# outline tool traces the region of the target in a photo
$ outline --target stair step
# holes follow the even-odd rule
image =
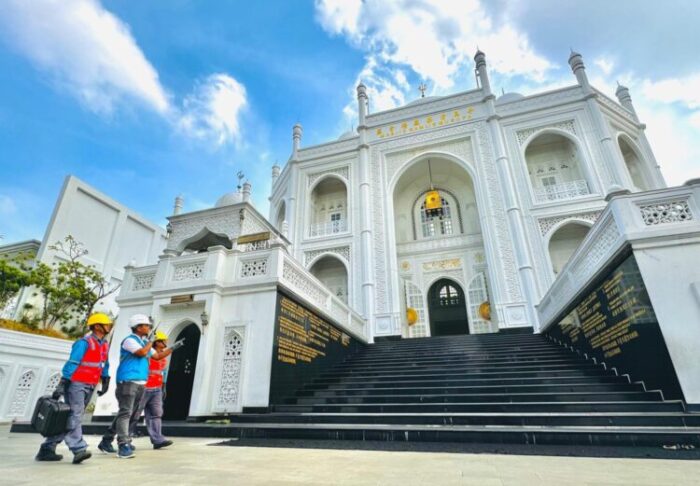
[[[382,388],[394,384],[401,387],[443,387],[466,386],[531,385],[576,385],[580,384],[591,385],[595,384],[630,383],[626,376],[607,375],[600,376],[566,377],[568,376],[548,378],[537,377],[525,378],[516,378],[450,379],[441,378],[429,380],[413,379],[394,381],[361,380],[326,383],[318,383],[314,382],[305,386],[302,390],[328,390],[362,388]]]
[[[272,406],[272,410],[276,412],[305,413],[315,412],[332,413],[417,413],[440,412],[446,413],[467,412],[491,412],[496,413],[509,412],[513,413],[528,412],[537,412],[541,413],[558,412],[650,412],[676,411],[682,412],[684,407],[681,401],[616,401],[612,402],[517,402],[457,403],[441,404],[437,403],[387,404],[337,404],[307,405],[289,404]]]

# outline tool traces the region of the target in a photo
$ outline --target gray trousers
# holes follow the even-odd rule
[[[163,401],[163,393],[161,388],[147,388],[144,393],[135,414],[135,418],[130,425],[130,431],[131,435],[135,435],[138,419],[143,411],[145,414],[145,421],[149,437],[152,444],[158,444],[168,440],[163,436],[162,431]]]
[[[119,410],[115,418],[102,439],[111,442],[116,435],[119,445],[131,443],[130,430],[130,421],[137,420],[140,414],[136,415],[137,409],[144,393],[145,386],[132,382],[122,382],[117,384],[116,391],[116,396],[119,406]]]
[[[61,441],[65,440],[66,444],[73,453],[76,453],[87,448],[87,444],[83,438],[82,429],[82,418],[86,407],[91,399],[94,388],[93,386],[77,382],[71,382],[66,391],[64,398],[65,403],[70,406],[70,413],[67,425],[67,431],[58,435],[47,437],[41,446],[42,449],[49,450],[54,450]]]

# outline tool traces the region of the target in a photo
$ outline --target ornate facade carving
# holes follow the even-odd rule
[[[342,167],[338,167],[309,174],[307,178],[307,187],[311,187],[317,180],[324,176],[329,175],[333,175],[338,176],[347,181],[349,180],[349,169],[347,165]]]
[[[516,137],[519,145],[523,145],[531,135],[542,130],[553,128],[569,133],[575,136],[577,135],[574,120],[568,120],[560,122],[553,123],[525,129],[516,132]]]
[[[62,376],[60,372],[56,372],[51,375],[47,381],[43,395],[49,395],[53,393],[57,386]]]
[[[316,249],[307,251],[304,252],[304,263],[306,267],[315,259],[320,255],[329,253],[334,254],[338,256],[347,263],[350,264],[350,246],[348,245],[336,247]]]
[[[614,219],[610,218],[606,223],[604,229],[600,231],[598,236],[595,242],[585,256],[581,259],[573,270],[575,273],[579,282],[583,281],[583,279],[597,268],[597,264],[606,257],[610,249],[620,237],[620,232]]]
[[[303,160],[307,160],[318,157],[336,153],[340,153],[355,150],[358,148],[359,142],[359,137],[354,137],[349,139],[331,142],[300,149],[299,152],[299,158]]]
[[[285,259],[283,266],[283,273],[282,278],[291,286],[296,289],[309,300],[323,308],[326,308],[326,300],[327,296],[323,289],[313,281],[297,269]]]
[[[541,236],[546,236],[553,228],[563,221],[572,220],[572,221],[581,220],[589,222],[592,224],[598,219],[602,211],[589,211],[591,212],[578,213],[574,213],[563,215],[550,217],[540,218],[537,220]]]
[[[149,289],[152,287],[155,276],[155,272],[150,272],[148,273],[135,274],[133,278],[132,290],[137,291]]]
[[[439,260],[429,262],[425,262],[421,265],[424,272],[432,272],[448,270],[453,269],[458,269],[462,268],[462,262],[461,258],[453,258],[449,259]]]
[[[240,394],[244,345],[245,327],[241,326],[227,326],[224,328],[223,349],[223,356],[221,366],[221,375],[217,403],[218,407],[225,411],[235,410],[238,405],[238,399]]]
[[[608,97],[603,93],[597,89],[593,88],[597,95],[597,99],[600,104],[609,109],[618,115],[631,122],[636,125],[637,123],[632,114],[625,108],[613,100]]]
[[[15,416],[19,417],[25,415],[32,388],[36,377],[35,372],[31,370],[24,371],[17,382],[8,413],[8,416]]]
[[[389,122],[410,119],[450,108],[479,103],[483,97],[483,93],[480,89],[454,96],[447,96],[442,99],[433,100],[429,103],[420,103],[406,106],[402,108],[376,114],[371,114],[367,116],[367,123],[373,127]]]
[[[177,264],[174,268],[173,276],[172,281],[181,281],[198,280],[203,278],[204,268],[204,261],[200,262],[196,262],[178,265]]]
[[[240,278],[247,278],[268,275],[268,258],[259,258],[261,259],[245,260],[241,261]]]
[[[693,220],[693,215],[686,199],[680,199],[666,202],[656,202],[652,204],[642,205],[639,206],[640,214],[645,225],[650,226],[662,224],[684,222]]]
[[[172,232],[168,241],[168,249],[176,249],[182,241],[194,236],[205,228],[217,234],[224,234],[231,237],[241,234],[241,223],[239,213],[237,209],[226,208],[225,210],[208,215],[199,215],[185,219],[171,222],[172,228]]]

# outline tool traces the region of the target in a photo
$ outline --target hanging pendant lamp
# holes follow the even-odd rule
[[[434,216],[442,214],[442,199],[440,195],[439,191],[435,190],[432,180],[431,163],[428,159],[428,166],[430,189],[426,194],[424,204],[425,209],[430,212]]]

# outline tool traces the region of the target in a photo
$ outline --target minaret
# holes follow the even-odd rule
[[[585,67],[581,54],[572,50],[571,51],[568,62],[574,75],[576,76],[578,83],[583,89],[586,94],[590,93],[592,90],[586,74]]]
[[[476,73],[479,79],[482,88],[487,96],[492,94],[487,68],[485,54],[481,50],[477,50],[474,59],[476,67]]]
[[[617,193],[621,190],[633,187],[632,181],[619,148],[613,139],[610,126],[603,114],[597,99],[599,95],[589,84],[582,55],[572,50],[568,62],[582,90],[595,129],[594,133],[598,138],[603,159],[602,162],[610,176],[604,188],[605,194],[611,193]]]
[[[293,143],[292,160],[296,160],[298,157],[298,152],[300,148],[300,144],[302,136],[303,130],[301,124],[298,123],[293,126]]]
[[[357,87],[358,114],[359,120],[359,126],[364,126],[367,113],[368,103],[368,99],[366,90],[366,86],[361,82]]]
[[[251,191],[252,187],[249,181],[246,181],[242,186],[242,201],[244,202],[248,202],[250,201]]]
[[[274,186],[281,173],[281,169],[279,165],[276,162],[272,167],[272,186]]]
[[[172,215],[178,215],[182,212],[184,201],[184,200],[181,194],[177,196],[176,197],[174,203],[173,211]]]
[[[639,124],[639,141],[641,148],[645,153],[644,159],[649,162],[649,169],[650,175],[653,181],[648,181],[653,184],[654,188],[665,188],[667,186],[659,165],[654,155],[645,133],[646,125],[641,123],[634,107],[628,87],[618,84],[615,94],[620,104],[630,112],[633,117]]]
[[[636,120],[638,121],[636,111],[633,105],[631,96],[627,87],[618,83],[618,85],[615,93],[618,100],[623,107],[630,111]]]

